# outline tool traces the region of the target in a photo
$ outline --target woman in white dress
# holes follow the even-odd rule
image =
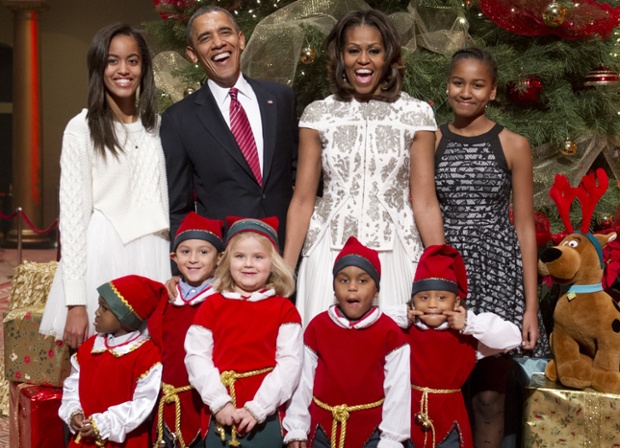
[[[113,24],[103,28],[94,35],[87,57],[89,76],[88,108],[70,120],[64,132],[61,155],[60,212],[61,259],[48,299],[40,328],[40,333],[53,335],[75,349],[94,331],[93,323],[98,297],[96,288],[106,282],[124,275],[137,274],[163,282],[170,277],[168,232],[169,228],[167,186],[163,153],[159,137],[159,118],[156,113],[155,90],[151,58],[144,36],[134,27],[123,24]]]
[[[338,22],[327,38],[326,45],[329,58],[328,75],[332,95],[307,107],[299,123],[300,131],[299,161],[295,191],[288,212],[284,258],[292,266],[296,265],[301,251],[302,259],[298,274],[296,303],[306,326],[310,319],[334,302],[331,266],[349,236],[356,236],[362,244],[379,251],[382,271],[379,305],[401,304],[409,300],[414,273],[424,245],[444,243],[442,220],[434,188],[434,133],[436,126],[431,106],[401,91],[404,69],[398,32],[388,17],[378,10],[351,11]],[[322,197],[315,197],[322,172],[324,185]]]

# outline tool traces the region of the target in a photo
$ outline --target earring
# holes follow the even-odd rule
[[[446,90],[446,95],[450,94],[449,93],[449,91],[447,88]]]
[[[385,81],[383,81],[381,89],[383,90],[381,91],[387,91],[388,89],[388,83],[386,79]]]

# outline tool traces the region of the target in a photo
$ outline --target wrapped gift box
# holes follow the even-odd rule
[[[11,448],[58,448],[64,446],[63,429],[62,422],[58,415],[63,389],[55,387],[38,386],[22,383],[11,382],[9,386],[10,415],[9,436],[9,444]]]
[[[37,305],[5,312],[4,313],[4,344],[5,376],[8,381],[23,382],[35,385],[41,385],[61,387],[64,380],[70,373],[70,359],[68,347],[61,341],[56,341],[54,337],[41,335],[38,330],[42,315],[43,305]]]
[[[534,373],[526,390],[523,438],[523,447],[568,447],[572,448],[581,447],[595,448],[610,447],[620,447],[620,395],[599,393],[589,390],[580,390],[568,389],[558,383],[549,381],[543,374]]]

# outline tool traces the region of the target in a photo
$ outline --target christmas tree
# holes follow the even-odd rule
[[[451,117],[445,92],[447,74],[451,53],[464,46],[475,46],[487,49],[497,59],[499,72],[497,100],[488,105],[488,117],[527,138],[531,144],[534,158],[535,207],[549,217],[553,234],[562,230],[562,224],[547,194],[556,173],[564,173],[574,186],[591,169],[602,166],[609,174],[612,185],[598,206],[593,231],[614,226],[614,214],[620,200],[620,85],[617,78],[620,65],[620,0],[599,1],[507,0],[427,0],[423,1],[369,0],[154,0],[163,20],[147,24],[148,31],[157,39],[161,51],[156,57],[156,68],[162,109],[199,87],[204,82],[202,69],[189,63],[182,57],[186,45],[185,30],[188,19],[197,8],[212,4],[226,8],[234,15],[246,37],[247,47],[242,57],[242,71],[253,78],[269,79],[290,85],[296,90],[300,113],[307,104],[328,95],[323,40],[335,22],[350,9],[374,7],[390,14],[403,36],[406,68],[405,91],[428,102],[435,108],[437,123],[447,123]]]

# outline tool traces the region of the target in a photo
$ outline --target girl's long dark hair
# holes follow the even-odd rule
[[[107,152],[117,155],[123,151],[115,131],[114,122],[114,115],[106,100],[106,89],[104,83],[104,74],[108,61],[110,43],[115,36],[122,35],[132,37],[136,42],[140,52],[142,67],[142,77],[139,88],[137,107],[137,113],[147,131],[151,131],[155,128],[157,118],[154,80],[152,59],[145,39],[141,31],[131,25],[116,23],[107,26],[98,31],[93,37],[87,57],[89,78],[87,119],[92,141],[96,151],[105,157]]]

